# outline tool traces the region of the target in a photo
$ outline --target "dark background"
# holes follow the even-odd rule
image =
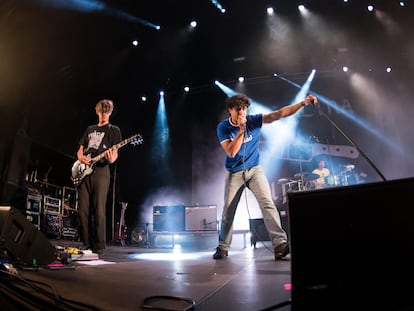
[[[324,114],[329,115],[339,127],[364,152],[357,160],[339,159],[343,163],[355,164],[358,171],[367,175],[365,182],[382,180],[376,169],[388,180],[414,176],[412,125],[414,107],[412,101],[413,90],[414,44],[411,33],[413,26],[413,6],[400,7],[397,1],[371,1],[378,9],[376,14],[366,11],[367,1],[351,1],[347,3],[337,0],[302,1],[313,14],[307,22],[298,14],[296,1],[219,1],[228,11],[223,15],[209,0],[189,1],[90,1],[2,0],[0,4],[0,162],[3,202],[7,202],[28,170],[35,167],[41,180],[47,174],[48,183],[70,187],[70,171],[78,145],[78,139],[87,125],[97,121],[93,108],[98,100],[110,97],[116,106],[110,122],[121,127],[124,139],[138,132],[145,138],[142,145],[125,147],[121,152],[119,161],[113,168],[114,177],[109,204],[118,208],[118,201],[129,202],[127,220],[130,225],[150,220],[153,205],[198,204],[222,204],[224,177],[224,154],[217,141],[214,128],[226,115],[224,107],[225,94],[213,83],[216,79],[231,88],[245,92],[251,98],[274,110],[290,103],[299,89],[271,75],[275,72],[302,86],[312,69],[318,70],[310,90],[329,99],[339,106],[348,103],[353,115],[364,121],[359,125],[321,101],[319,107],[301,116],[299,126],[305,136],[316,136],[321,143],[350,145],[349,140],[328,121]],[[158,137],[154,131],[160,89],[164,91],[170,138],[167,161],[161,165],[162,151],[157,152]],[[304,170],[311,170],[317,159],[303,163],[274,156],[274,161],[280,163],[280,170],[268,176],[271,182]],[[266,22],[266,5],[274,5],[278,17],[272,22]],[[365,79],[342,72],[342,65],[346,65]],[[194,17],[200,25],[192,31],[188,31],[188,24]],[[237,80],[239,74],[247,77],[243,88],[239,90]],[[380,135],[368,131],[363,125],[373,126]],[[149,27],[145,21],[162,26],[160,30]],[[187,95],[183,91],[184,84],[192,89]],[[385,73],[385,66],[392,66],[392,73]],[[137,47],[130,45],[133,39],[140,41]],[[143,94],[149,99],[145,102],[140,101]]]

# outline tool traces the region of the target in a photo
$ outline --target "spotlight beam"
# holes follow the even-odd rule
[[[51,7],[59,9],[64,9],[77,11],[82,12],[90,13],[99,12],[103,13],[107,15],[113,16],[129,21],[140,24],[156,29],[160,29],[160,26],[152,23],[141,18],[132,15],[123,11],[112,8],[100,1],[84,0],[68,0],[64,1],[60,0],[36,0],[37,4],[47,7]]]
[[[318,97],[319,101],[324,103],[335,110],[342,114],[352,121],[382,140],[392,148],[402,154],[406,154],[402,147],[389,140],[386,136],[377,129],[370,125],[365,121],[358,117],[352,114],[348,111],[344,109],[337,103],[335,101],[315,92],[311,92]],[[302,87],[298,84],[283,77],[279,75],[274,75],[277,77],[298,88]]]

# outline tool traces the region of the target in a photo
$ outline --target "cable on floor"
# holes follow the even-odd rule
[[[195,306],[195,302],[191,299],[183,297],[170,296],[164,295],[158,295],[156,296],[150,296],[144,299],[142,304],[141,307],[148,310],[169,311],[189,311],[194,310]],[[183,303],[187,305],[184,309],[174,309],[167,307],[155,306],[161,302],[162,301],[167,301],[171,306],[171,301],[179,302]]]

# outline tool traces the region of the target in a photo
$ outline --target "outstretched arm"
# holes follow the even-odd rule
[[[309,104],[311,104],[316,105],[318,100],[317,99],[314,95],[309,95],[302,101],[298,102],[298,103],[286,106],[283,107],[278,110],[263,115],[263,123],[271,123],[278,120],[292,115],[299,111],[301,108]]]

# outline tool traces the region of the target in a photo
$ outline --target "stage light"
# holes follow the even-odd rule
[[[187,94],[190,90],[191,89],[187,86],[186,87],[185,85],[184,90]]]
[[[390,73],[392,71],[391,67],[387,67],[386,70],[387,73]]]
[[[211,4],[212,2],[216,7],[216,8],[220,10],[221,13],[225,13],[226,11],[226,9],[216,0],[211,0]]]
[[[371,5],[368,5],[368,11],[372,12],[374,9],[375,8]]]
[[[195,28],[197,25],[197,21],[194,21],[194,20],[190,22],[190,26],[193,28]]]
[[[267,10],[267,14],[269,15],[273,15],[274,13],[274,9],[272,7],[268,7]]]
[[[343,66],[342,70],[344,71],[342,72],[348,72],[349,68],[347,66]]]
[[[238,79],[238,81],[241,82],[239,83],[244,82],[244,77],[240,76]]]
[[[138,46],[139,43],[138,40],[133,40],[132,43],[133,46]]]

